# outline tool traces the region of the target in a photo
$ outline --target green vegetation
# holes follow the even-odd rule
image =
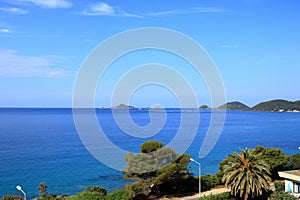
[[[214,195],[212,195],[201,197],[200,200],[236,200],[236,198],[231,195],[230,192],[225,192],[220,194]]]
[[[275,191],[280,192],[285,191],[285,183],[283,182],[276,182],[278,181],[274,182],[275,187]]]
[[[1,200],[23,200],[23,197],[19,196],[10,195],[6,195],[0,199]]]
[[[140,153],[128,153],[125,157],[127,165],[123,172],[125,179],[136,180],[133,183],[126,185],[123,189],[114,191],[110,193],[100,186],[88,187],[83,191],[71,197],[64,195],[59,196],[52,194],[47,195],[47,185],[44,183],[39,183],[38,190],[41,195],[37,200],[127,200],[150,199],[156,199],[164,195],[185,194],[198,193],[198,177],[194,177],[190,174],[191,169],[187,167],[190,161],[190,156],[185,154],[179,155],[174,149],[166,147],[160,142],[155,140],[146,142],[140,146]],[[300,165],[300,154],[289,156],[277,148],[265,148],[261,146],[257,146],[254,150],[248,149],[243,150],[239,153],[234,152],[232,155],[228,155],[220,164],[220,170],[217,174],[201,176],[201,191],[206,191],[219,185],[224,184],[231,188],[231,192],[208,196],[200,198],[202,200],[232,200],[251,199],[264,200],[268,199],[273,200],[281,199],[292,200],[297,199],[284,191],[284,182],[275,182],[275,192],[269,191],[269,183],[271,179],[276,180],[278,177],[278,171],[298,169]],[[24,200],[19,196],[5,195],[0,200]]]
[[[252,110],[265,111],[277,111],[281,110],[286,111],[290,110],[291,111],[296,110],[300,110],[300,105],[299,103],[300,101],[293,102],[279,99],[280,100],[273,100],[265,102],[260,103],[253,107]]]
[[[290,157],[289,156],[289,161],[287,165],[289,169],[299,169],[300,167],[300,154],[298,153],[299,154],[295,154]]]
[[[288,169],[287,165],[289,160],[289,156],[287,155],[278,148],[265,148],[261,146],[257,146],[254,151],[255,154],[260,155],[260,158],[266,162],[270,167],[271,176],[273,180],[278,179],[279,179],[278,171],[288,170],[286,169]]]
[[[299,199],[295,197],[288,193],[284,192],[279,192],[275,191],[270,197],[269,200],[296,200]]]
[[[272,200],[297,200],[297,198],[288,193],[282,192],[277,192],[277,191],[271,194],[271,195],[267,193],[266,195],[259,197],[255,198],[255,200],[267,200],[265,199]],[[211,195],[203,197],[202,197],[198,200],[240,200],[240,198],[232,196],[230,193],[231,192],[227,192],[223,193],[215,195]]]
[[[192,184],[196,181],[194,181],[190,174],[187,166],[190,161],[190,156],[184,154],[180,155],[176,153],[174,149],[168,147],[164,147],[162,143],[155,140],[146,142],[140,146],[141,153],[133,154],[129,153],[125,156],[125,160],[127,163],[127,165],[123,172],[125,176],[124,179],[131,179],[136,180],[136,182],[126,186],[125,189],[134,197],[141,197],[145,198],[151,195],[159,196],[176,192],[183,192],[194,191],[196,187]]]
[[[108,200],[128,200],[133,199],[129,196],[131,196],[128,190],[123,189],[121,190],[116,190],[108,194],[106,198]]]
[[[217,174],[209,175],[208,173],[207,175],[201,176],[201,191],[205,191],[210,190],[210,189],[215,187],[221,184],[221,177]]]
[[[225,160],[225,164],[222,167],[223,176],[222,180],[225,184],[226,187],[230,187],[232,195],[241,197],[246,200],[250,197],[254,198],[261,195],[269,188],[269,184],[271,180],[270,175],[269,169],[269,165],[264,162],[259,156],[255,154],[253,150],[245,149],[238,153],[234,152],[233,155],[229,155]]]

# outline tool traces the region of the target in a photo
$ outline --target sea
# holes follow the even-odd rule
[[[110,191],[123,188],[129,181],[124,180],[121,172],[100,161],[91,154],[81,140],[75,125],[72,108],[0,108],[0,198],[6,194],[21,195],[23,194],[15,188],[19,184],[27,195],[27,199],[32,199],[38,196],[38,184],[44,181],[48,187],[47,192],[59,195],[64,194],[72,195],[83,190],[87,186],[99,185]],[[148,137],[139,137],[135,135],[129,135],[122,130],[115,121],[114,115],[118,115],[118,112],[113,112],[109,109],[96,109],[95,113],[99,124],[109,141],[114,145],[128,152],[138,152],[141,144],[148,140],[158,140],[166,144],[170,143],[174,138],[182,125],[181,121],[183,113],[185,117],[189,115],[191,119],[196,115],[200,117],[195,138],[191,142],[185,152],[194,159],[201,163],[201,175],[217,173],[219,164],[227,155],[245,148],[254,148],[258,145],[280,148],[288,155],[300,153],[300,113],[292,113],[236,111],[227,111],[224,126],[218,139],[210,152],[203,158],[199,158],[199,152],[211,121],[211,111],[207,111],[172,109],[166,109],[153,111],[140,109],[130,110],[130,116],[133,122],[140,126],[145,127],[151,123],[151,116],[165,116],[165,122],[158,132]],[[198,164],[191,162],[190,166],[194,175],[198,177]],[[107,160],[115,156],[103,155]],[[186,131],[187,138],[191,132]],[[120,110],[120,115],[125,114]],[[104,155],[110,152],[103,152]]]

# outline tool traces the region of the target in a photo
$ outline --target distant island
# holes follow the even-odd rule
[[[300,101],[290,101],[279,99],[275,99],[277,100],[272,100],[264,102],[259,103],[253,107],[252,108],[242,103],[237,101],[231,102],[229,102],[220,106],[216,108],[209,108],[208,106],[204,105],[200,106],[199,109],[202,110],[231,110],[250,111],[255,111],[274,112],[300,112]]]
[[[288,112],[299,112],[300,110],[300,101],[295,101],[295,102],[283,100],[270,100],[272,101],[263,102],[258,104],[252,108],[252,110],[263,111]]]
[[[236,101],[232,102],[229,102],[220,106],[217,108],[215,109],[220,110],[247,110],[251,109],[250,107],[240,102]]]
[[[211,108],[207,105],[203,105],[198,108],[200,110],[227,110],[248,111],[253,111],[274,112],[300,112],[300,100],[298,101],[290,101],[279,99],[275,99],[277,100],[272,100],[264,102],[259,103],[256,105],[252,107],[250,107],[238,101],[229,102],[222,105],[216,108]],[[131,105],[121,104],[120,105],[114,106],[109,109],[139,109]],[[157,106],[156,107],[152,107],[144,108],[147,110],[161,110],[161,107]],[[103,109],[103,106],[102,108],[99,109]]]
[[[120,104],[121,105],[111,107],[111,109],[135,109],[135,107],[130,105]]]

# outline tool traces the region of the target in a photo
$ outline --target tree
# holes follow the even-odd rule
[[[300,154],[298,153],[299,154],[295,154],[291,156],[289,162],[291,166],[291,169],[295,170],[296,169],[300,169]]]
[[[38,189],[40,193],[42,196],[46,196],[47,192],[47,188],[48,186],[43,182],[41,182],[38,187]]]
[[[234,152],[232,155],[228,155],[223,164],[222,169],[223,175],[222,180],[225,184],[226,187],[230,187],[232,195],[237,196],[246,200],[250,197],[254,198],[255,197],[262,195],[264,191],[268,190],[269,186],[269,182],[271,181],[269,167],[261,158],[260,156],[255,154],[253,150],[246,149],[238,153]]]
[[[155,140],[151,141],[148,141],[141,145],[140,148],[141,153],[128,153],[125,157],[125,161],[127,162],[127,166],[123,171],[125,179],[132,179],[138,181],[126,187],[132,196],[143,195],[147,195],[153,193],[160,194],[167,191],[161,191],[164,189],[169,188],[164,184],[172,185],[172,188],[176,190],[177,187],[179,191],[179,189],[181,184],[178,185],[174,184],[175,180],[183,179],[187,179],[191,177],[187,166],[190,161],[190,156],[184,154],[180,155],[173,149],[165,146],[160,142]]]
[[[140,151],[143,153],[148,153],[153,152],[157,150],[162,148],[163,146],[162,142],[158,142],[157,140],[153,140],[151,141],[147,141],[140,146]]]
[[[271,176],[273,180],[274,180],[279,178],[278,171],[283,171],[288,169],[289,156],[284,153],[281,149],[277,148],[265,148],[261,146],[257,146],[254,150],[254,154],[260,155],[260,156],[270,167]]]

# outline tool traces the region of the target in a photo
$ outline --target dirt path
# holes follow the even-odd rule
[[[225,192],[230,191],[230,190],[224,187],[219,187],[212,189],[208,191],[203,192],[201,193],[201,197],[206,196],[218,194]],[[162,200],[198,200],[200,195],[196,194],[192,196],[180,197],[166,197],[159,199]]]

